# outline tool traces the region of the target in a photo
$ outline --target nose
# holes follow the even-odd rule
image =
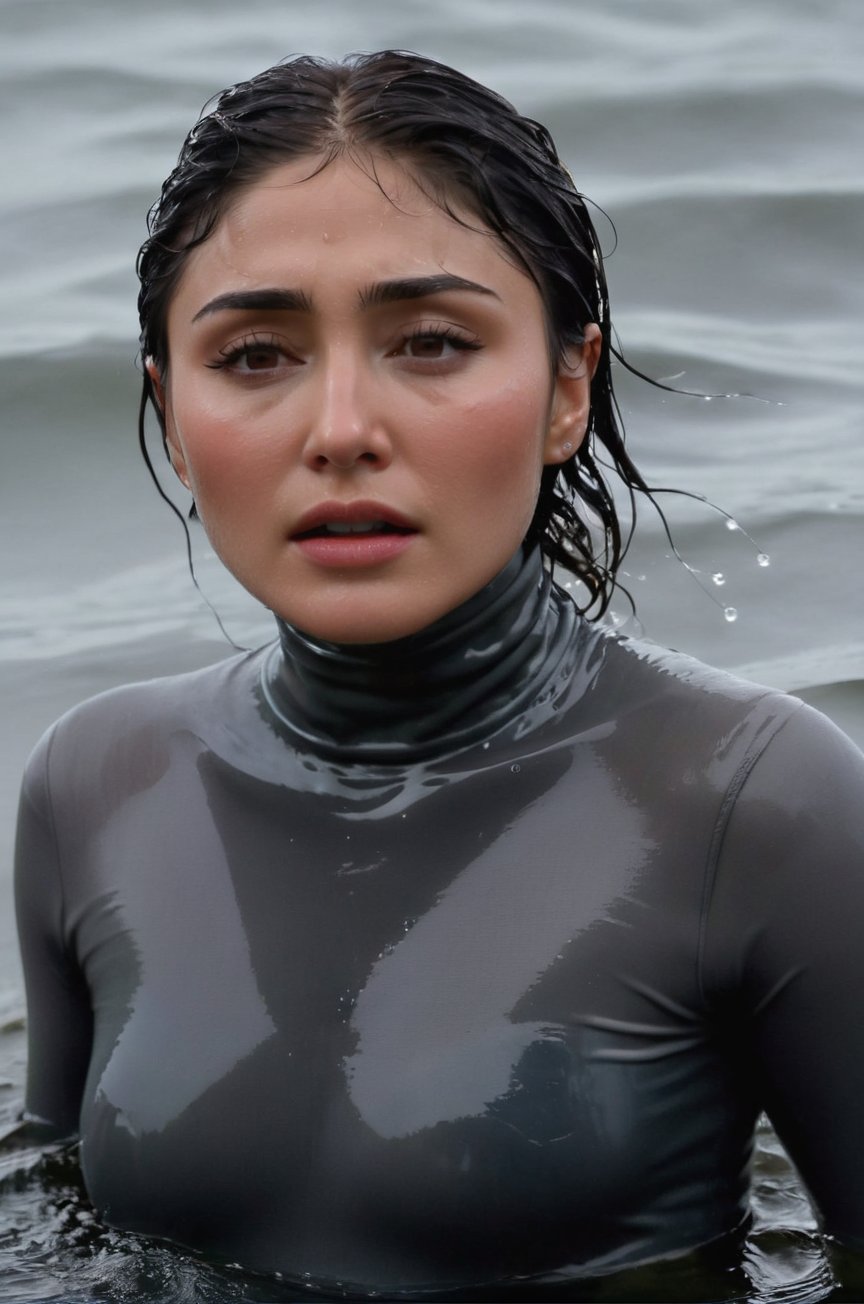
[[[377,469],[387,466],[392,459],[393,451],[387,419],[376,407],[374,379],[358,360],[341,352],[322,363],[321,383],[315,398],[315,409],[311,421],[305,449],[306,464],[319,471],[328,468],[350,470],[362,465]]]

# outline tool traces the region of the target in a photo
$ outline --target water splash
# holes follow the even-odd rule
[[[728,531],[732,532],[741,533],[746,540],[750,543],[757,552],[757,560],[760,565],[764,565],[769,564],[758,559],[765,557],[770,561],[767,554],[761,551],[758,543],[743,527],[738,520],[724,512],[722,508],[714,508],[721,512],[725,517],[725,526]],[[713,503],[708,505],[715,506]]]
[[[684,569],[688,572],[704,593],[722,612],[727,623],[731,623],[738,619],[738,611],[733,607],[724,605],[722,600],[702,577],[703,572],[686,560],[677,546],[664,516],[663,520],[664,530],[671,551],[663,553],[665,558],[674,557]],[[770,557],[735,517],[703,495],[695,493],[687,495],[702,503],[724,518],[725,529],[733,533],[740,533],[748,542],[756,554],[757,565],[763,569],[770,565]],[[710,574],[711,585],[717,588],[725,586],[727,580],[723,572],[717,571]]]

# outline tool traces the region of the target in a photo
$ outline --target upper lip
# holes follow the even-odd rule
[[[346,502],[333,500],[324,502],[312,508],[300,517],[292,532],[292,537],[320,528],[334,522],[350,524],[382,521],[397,528],[413,531],[417,528],[406,516],[385,504],[369,500],[354,500]]]

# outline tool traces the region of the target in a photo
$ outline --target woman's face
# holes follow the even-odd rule
[[[600,346],[596,326],[558,375],[551,374],[542,302],[532,280],[510,262],[489,234],[462,226],[435,206],[399,166],[376,161],[381,187],[351,161],[336,161],[312,177],[317,159],[282,164],[237,196],[209,239],[191,252],[168,311],[168,369],[157,389],[164,408],[168,446],[176,472],[193,493],[212,546],[242,584],[277,614],[313,636],[339,643],[383,642],[415,633],[470,597],[503,568],[526,534],[536,504],[542,466],[569,458],[585,433],[590,377]]]

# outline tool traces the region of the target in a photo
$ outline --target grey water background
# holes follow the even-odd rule
[[[613,316],[624,352],[636,367],[685,390],[756,397],[703,399],[659,391],[618,372],[630,450],[651,481],[704,494],[744,527],[732,530],[712,508],[681,496],[664,500],[684,566],[674,558],[651,508],[644,510],[625,579],[647,636],[806,697],[864,742],[864,599],[862,585],[864,334],[862,127],[864,120],[864,7],[856,0],[605,0],[437,0],[307,0],[152,0],[147,6],[110,0],[0,0],[0,495],[0,1123],[11,1123],[20,1107],[24,1066],[23,1003],[11,912],[10,866],[18,783],[25,757],[43,729],[67,706],[118,682],[185,669],[231,652],[188,579],[181,529],[152,489],[138,457],[134,430],[137,398],[134,254],[144,234],[144,216],[199,108],[213,92],[294,51],[339,56],[357,48],[408,47],[458,65],[550,126],[579,187],[614,219],[618,243],[608,262]],[[66,1169],[45,1173],[38,1155],[25,1153],[0,1162],[0,1300],[276,1299],[248,1276],[219,1272],[177,1253],[92,1229],[89,1212]],[[769,1130],[760,1146],[755,1231],[747,1244],[747,1299],[826,1299],[831,1280],[810,1213]],[[194,542],[200,581],[238,643],[255,644],[270,637],[269,619],[222,572],[198,530]],[[604,249],[616,244],[609,221],[597,214]],[[634,628],[622,597],[611,619]]]

